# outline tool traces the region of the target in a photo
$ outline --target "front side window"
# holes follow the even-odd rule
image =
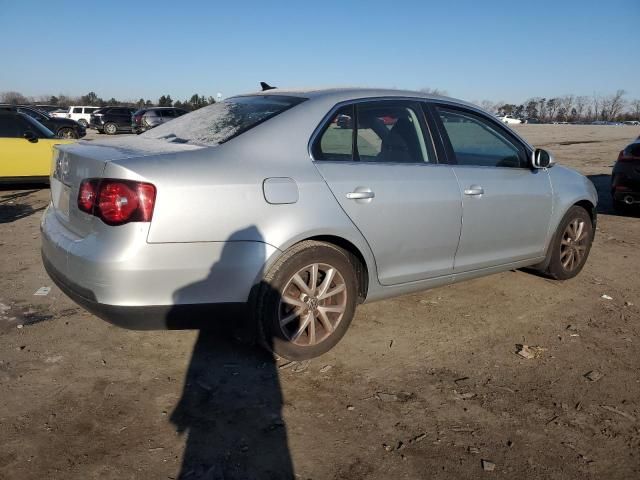
[[[85,108],[84,111],[85,114],[90,114],[95,112],[98,108]]]
[[[80,107],[76,107],[72,109],[72,113],[77,114],[81,114],[82,112],[82,108]]]
[[[514,143],[504,134],[499,129],[477,115],[466,111],[437,107],[436,109],[449,139],[453,151],[455,164],[467,166],[498,167],[527,168],[526,152],[522,146]]]
[[[291,108],[306,100],[306,98],[289,96],[268,94],[233,97],[197,110],[145,132],[142,136],[147,138],[162,139],[172,142],[212,146],[223,143]]]

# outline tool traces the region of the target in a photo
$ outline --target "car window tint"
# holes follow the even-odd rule
[[[35,111],[30,109],[18,108],[18,112],[28,115],[32,118],[38,121],[42,121],[47,120],[45,116]]]
[[[353,159],[352,151],[353,137],[353,106],[347,106],[339,109],[330,121],[321,136],[314,149],[314,160],[343,161],[349,161]]]
[[[356,145],[359,158],[361,162],[409,163],[421,163],[429,160],[418,112],[410,106],[391,102],[374,102],[357,105],[357,120],[358,124]]]
[[[175,117],[173,110],[161,110],[161,113],[162,117],[168,118],[172,118]]]
[[[5,138],[15,138],[19,137],[18,130],[18,125],[14,116],[8,115],[0,115],[0,137]]]
[[[437,108],[438,112],[448,136],[455,156],[455,163],[459,165],[467,165],[489,167],[509,167],[513,168],[526,167],[525,152],[521,146],[517,146],[509,140],[499,130],[497,126],[493,126],[487,121],[472,113],[442,108]]]
[[[74,109],[73,107],[72,113],[82,113],[82,108],[80,107],[75,107]]]

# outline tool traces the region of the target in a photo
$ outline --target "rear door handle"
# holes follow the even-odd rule
[[[346,198],[349,199],[359,200],[360,199],[372,199],[375,197],[375,193],[371,191],[356,191],[352,192],[346,193]]]
[[[468,196],[478,196],[484,194],[484,190],[481,186],[475,185],[471,185],[470,187],[464,190],[464,194]]]

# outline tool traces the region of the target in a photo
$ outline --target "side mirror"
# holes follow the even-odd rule
[[[36,143],[38,142],[38,138],[34,132],[29,130],[23,134],[23,137],[27,140],[32,143]]]
[[[532,155],[531,164],[532,162],[532,167],[538,169],[549,168],[555,165],[555,159],[551,153],[543,149],[535,149]]]

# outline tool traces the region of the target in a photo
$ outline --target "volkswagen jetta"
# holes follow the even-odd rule
[[[597,195],[591,182],[573,170],[555,165],[550,153],[532,146],[490,114],[462,101],[408,91],[351,89],[291,92],[276,90],[231,98],[186,115],[133,138],[59,146],[51,180],[52,201],[42,220],[44,265],[53,279],[71,298],[108,321],[132,328],[174,327],[184,315],[206,314],[210,320],[239,318],[231,313],[252,314],[268,347],[285,358],[302,359],[321,355],[337,343],[351,324],[356,305],[516,268],[533,267],[560,281],[575,276],[585,264],[595,231]]]

